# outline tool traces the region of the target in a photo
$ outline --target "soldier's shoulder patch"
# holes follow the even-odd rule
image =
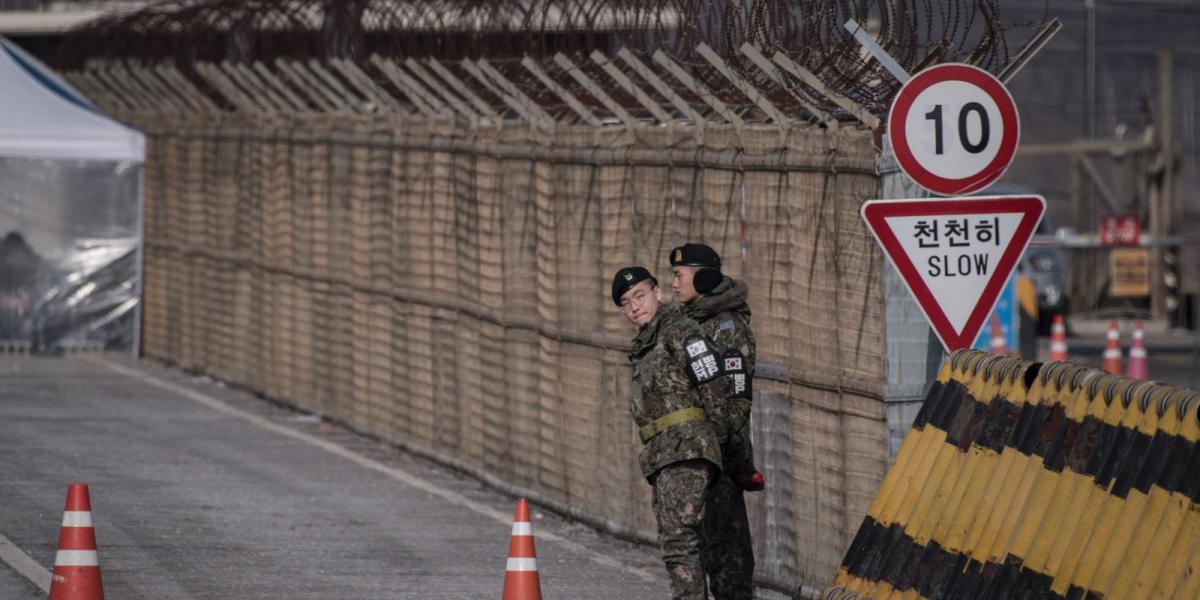
[[[723,358],[723,368],[727,373],[742,372],[744,371],[744,360],[740,353],[736,353],[736,352],[726,353]]]
[[[689,357],[694,358],[704,353],[711,351],[709,346],[703,337],[696,335],[691,335],[686,338],[684,344]]]
[[[722,371],[719,357],[708,342],[700,335],[689,335],[684,342],[684,346],[688,355],[687,368],[689,378],[697,385],[709,382],[721,375]]]
[[[730,396],[736,398],[751,398],[751,378],[746,369],[743,353],[735,349],[727,350],[722,356],[723,372],[730,377]]]
[[[745,365],[744,354],[737,349],[729,349],[723,353],[722,358],[724,370],[728,373],[737,372],[743,372],[746,370]]]
[[[730,318],[725,320],[721,321],[718,327],[719,330],[731,330],[735,328],[735,323]]]

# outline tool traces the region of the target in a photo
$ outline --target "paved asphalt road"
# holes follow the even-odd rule
[[[80,480],[90,484],[105,590],[109,600],[166,599],[253,599],[499,598],[514,501],[465,478],[326,423],[164,367],[116,358],[36,358],[0,357],[0,594],[0,600],[44,600],[53,563],[67,483]],[[550,599],[663,599],[670,595],[655,551],[601,536],[589,529],[535,510],[534,525],[544,597]],[[1190,347],[1150,353],[1153,378],[1192,388],[1199,373]],[[1098,365],[1101,344],[1073,339],[1074,360]]]
[[[160,366],[107,359],[2,357],[0,367],[0,600],[44,600],[54,557],[68,482],[89,482],[105,593],[111,600],[262,599],[496,599],[500,595],[515,502],[476,483],[317,420]],[[534,527],[543,592],[546,599],[661,599],[669,596],[662,566],[654,551],[611,539],[535,510]]]

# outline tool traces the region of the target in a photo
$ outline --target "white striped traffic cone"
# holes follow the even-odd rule
[[[1110,320],[1110,326],[1106,336],[1106,346],[1103,355],[1102,370],[1108,373],[1118,375],[1122,374],[1122,354],[1119,342],[1119,334],[1118,325],[1116,320]]]
[[[1049,359],[1052,361],[1068,361],[1069,355],[1065,331],[1065,325],[1062,315],[1055,315],[1052,327],[1051,333],[1050,354]]]
[[[1126,376],[1135,379],[1144,380],[1149,378],[1147,358],[1147,351],[1145,346],[1143,326],[1141,319],[1135,321],[1132,337],[1132,342],[1126,367]]]
[[[537,569],[535,547],[527,501],[522,497],[518,502],[514,520],[505,576],[502,600],[541,600],[540,582]]]
[[[92,519],[88,486],[82,483],[71,483],[69,487],[49,596],[49,600],[104,600],[96,542]]]
[[[1000,356],[1007,356],[1009,352],[1007,345],[1007,340],[997,316],[993,315],[991,318],[990,339],[990,345],[991,353]]]

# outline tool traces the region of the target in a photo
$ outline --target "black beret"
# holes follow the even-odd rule
[[[721,266],[720,257],[714,249],[704,244],[688,243],[672,249],[669,259],[671,266],[684,266],[705,267],[719,270]]]
[[[659,285],[657,281],[646,268],[639,266],[632,266],[623,268],[617,271],[613,278],[612,285],[612,299],[615,304],[619,306],[621,296],[625,294],[628,290],[645,280],[650,280],[655,286]]]

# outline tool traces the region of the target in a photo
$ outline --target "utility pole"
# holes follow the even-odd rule
[[[1156,186],[1152,184],[1149,200],[1149,228],[1156,239],[1164,239],[1179,231],[1180,212],[1174,192],[1174,176],[1175,160],[1173,126],[1173,54],[1170,49],[1164,48],[1158,52],[1158,103],[1155,121],[1155,132],[1158,144],[1158,155],[1152,163],[1151,181],[1155,180],[1154,171],[1162,170]],[[1170,317],[1179,305],[1171,306],[1168,302],[1168,292],[1165,280],[1165,259],[1169,254],[1174,258],[1175,248],[1164,245],[1156,245],[1151,252],[1151,311],[1157,316]]]
[[[1096,135],[1096,11],[1095,0],[1083,0],[1086,14],[1085,37],[1085,48],[1084,123],[1084,138],[1093,139]]]
[[[1083,139],[1092,141],[1096,136],[1096,11],[1095,0],[1084,0],[1085,22],[1084,108]],[[1077,177],[1083,186],[1077,189],[1073,187],[1072,196],[1073,211],[1075,218],[1074,226],[1077,233],[1091,230],[1097,220],[1093,214],[1094,210],[1095,187],[1090,178],[1082,178],[1079,171],[1082,167],[1074,156],[1071,164],[1073,182]]]

